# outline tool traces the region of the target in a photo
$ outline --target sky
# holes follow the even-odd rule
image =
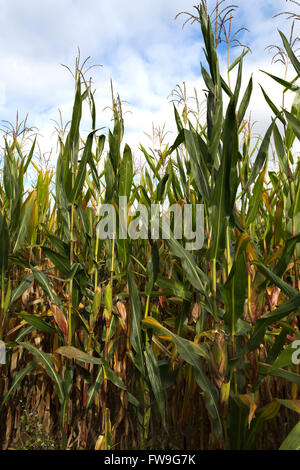
[[[201,77],[200,62],[205,66],[200,26],[188,24],[183,28],[184,16],[174,19],[180,11],[196,12],[192,9],[196,0],[129,0],[25,0],[1,0],[0,28],[0,120],[15,122],[17,110],[20,121],[29,113],[27,124],[38,128],[41,151],[45,153],[53,146],[52,163],[55,164],[56,155],[54,127],[54,121],[59,119],[59,108],[65,123],[71,118],[75,80],[62,64],[68,65],[73,71],[78,46],[83,60],[90,55],[88,65],[101,64],[87,72],[87,78],[92,77],[97,111],[97,127],[111,127],[111,97],[110,80],[112,80],[115,93],[119,93],[123,106],[125,125],[124,141],[130,145],[136,158],[139,158],[139,142],[147,148],[152,146],[151,140],[144,133],[152,133],[152,122],[157,128],[165,125],[166,142],[174,143],[176,132],[170,93],[179,85],[186,83],[188,96],[192,95],[195,86],[200,102],[204,100],[203,81]],[[244,58],[244,90],[252,72],[255,84],[250,107],[255,133],[262,134],[270,123],[272,113],[264,101],[259,86],[259,82],[280,108],[281,102],[281,88],[259,70],[266,70],[273,74],[283,76],[284,70],[280,64],[271,64],[272,55],[265,48],[271,44],[281,44],[278,28],[288,36],[291,23],[283,16],[272,18],[276,13],[293,8],[293,4],[287,4],[285,0],[235,0],[238,7],[233,25],[234,31],[245,25],[250,31],[242,31],[239,40],[253,50]],[[82,133],[88,132],[91,128],[91,120],[85,107],[82,124]],[[220,50],[221,70],[225,70],[227,58],[223,46]],[[231,51],[231,62],[243,50],[236,48]],[[291,95],[285,102],[287,109],[291,104]],[[300,32],[300,23],[295,28],[295,33]],[[190,99],[189,103],[192,107],[196,100]],[[208,0],[209,7],[213,1]]]

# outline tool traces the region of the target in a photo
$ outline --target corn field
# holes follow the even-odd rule
[[[269,126],[264,136],[253,139],[249,123],[245,118],[251,102],[253,78],[242,88],[243,61],[247,60],[246,50],[229,66],[226,79],[220,75],[217,25],[212,22],[203,2],[192,19],[199,21],[207,63],[200,68],[205,85],[206,115],[204,125],[199,118],[191,122],[186,105],[174,104],[174,115],[178,132],[175,140],[163,146],[158,154],[140,145],[146,165],[136,169],[132,152],[124,136],[124,120],[120,98],[112,95],[113,126],[107,134],[99,128],[93,91],[78,67],[72,116],[68,132],[58,134],[58,155],[55,172],[33,162],[37,138],[26,151],[23,136],[16,132],[3,137],[2,168],[0,180],[0,277],[1,281],[0,338],[6,345],[6,363],[0,366],[0,445],[3,450],[20,448],[122,450],[129,449],[218,449],[222,450],[300,449],[300,278],[300,161],[293,149],[294,142],[300,139],[300,63],[287,38],[279,31],[278,36],[295,77],[292,81],[268,74],[285,93],[293,95],[293,107],[278,109],[262,88],[262,104],[269,119]],[[143,204],[150,214],[151,204],[166,206],[191,204],[194,220],[198,203],[204,205],[204,244],[200,250],[185,250],[184,240],[173,236],[178,219],[172,214],[170,239],[138,238],[98,238],[97,229],[103,217],[98,210],[100,205],[109,204],[116,208],[117,226],[122,215],[119,206],[120,195],[128,200],[127,223],[135,219],[129,210]],[[80,127],[83,107],[87,102],[91,116],[91,130],[84,141]],[[37,422],[42,438],[30,440],[30,432]],[[278,163],[277,171],[268,168],[272,152]]]

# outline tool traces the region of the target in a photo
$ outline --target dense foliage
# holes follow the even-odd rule
[[[236,72],[234,88],[220,74],[215,35],[203,5],[198,11],[208,68],[201,67],[206,89],[207,116],[205,125],[190,122],[185,108],[183,114],[174,106],[178,135],[172,146],[165,145],[158,156],[141,147],[147,163],[141,172],[135,169],[131,149],[123,143],[124,124],[120,102],[113,98],[114,125],[107,138],[97,130],[94,96],[83,77],[78,74],[71,125],[66,139],[59,137],[59,153],[55,174],[33,163],[36,140],[29,153],[24,151],[16,134],[5,140],[4,160],[0,192],[0,264],[1,286],[0,337],[7,347],[7,364],[0,366],[1,442],[3,448],[27,445],[33,417],[41,424],[45,436],[38,430],[39,448],[155,449],[213,449],[300,448],[299,365],[292,360],[294,341],[300,339],[299,319],[300,163],[293,158],[294,139],[300,139],[300,89],[296,83],[273,77],[287,92],[295,95],[292,110],[277,109],[263,89],[267,113],[272,115],[267,133],[252,146],[251,129],[245,118],[251,98],[252,77],[242,94],[243,52],[229,68],[228,74]],[[98,239],[96,227],[101,218],[96,211],[100,204],[109,203],[118,208],[119,196],[127,196],[129,208],[143,203],[150,210],[151,204],[204,204],[205,235],[203,248],[196,251],[185,251],[183,239]],[[84,143],[80,136],[82,105],[87,99],[90,104],[93,128]],[[284,49],[298,78],[300,65],[285,36],[281,34]],[[268,170],[268,160],[272,141],[279,165],[278,172]],[[33,165],[37,174],[36,183],[28,190],[23,179]],[[128,222],[134,217],[127,213]],[[172,229],[177,222],[173,216]]]

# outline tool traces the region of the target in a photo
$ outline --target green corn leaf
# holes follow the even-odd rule
[[[255,328],[253,333],[245,347],[246,351],[251,351],[258,348],[264,337],[265,332],[268,326],[273,324],[285,317],[292,312],[297,311],[300,306],[300,294],[299,294],[281,305],[276,309],[264,317],[260,318],[256,321]]]
[[[269,280],[274,284],[280,288],[287,296],[291,297],[295,297],[298,293],[299,292],[295,289],[289,284],[284,281],[272,271],[266,267],[266,266],[259,262],[254,261],[253,263],[267,278]]]
[[[87,400],[86,409],[88,409],[94,400],[95,397],[97,393],[100,389],[103,383],[104,379],[104,376],[103,369],[101,366],[98,373],[94,383],[92,384],[88,390],[87,396]]]
[[[111,369],[106,361],[104,361],[103,367],[104,373],[107,379],[112,382],[115,386],[123,390],[126,390],[126,387],[122,381],[115,372]]]
[[[56,329],[52,327],[44,320],[32,314],[28,314],[20,313],[18,315],[29,324],[32,325],[35,329],[48,333],[56,333]]]
[[[160,373],[156,357],[154,353],[152,348],[148,342],[146,348],[144,352],[145,362],[148,374],[148,378],[150,382],[151,386],[158,408],[160,414],[162,419],[163,425],[166,431],[165,407],[165,401],[163,388],[161,380]]]
[[[212,302],[208,294],[206,287],[200,277],[199,272],[199,267],[198,269],[193,255],[184,249],[184,247],[174,238],[173,234],[170,234],[170,238],[166,240],[167,245],[172,253],[181,260],[181,264],[187,278],[197,291],[201,292],[206,298],[209,304]]]
[[[290,45],[284,34],[280,31],[279,32],[279,33],[281,37],[285,48],[291,62],[298,76],[300,75],[300,63],[299,61],[292,50]]]
[[[224,316],[225,323],[230,327],[231,334],[234,335],[237,329],[237,321],[242,316],[244,309],[244,304],[246,295],[247,281],[247,272],[244,253],[244,248],[248,245],[249,241],[248,237],[242,241],[237,254],[228,278],[222,289],[222,294],[226,309]]]
[[[212,79],[206,69],[201,65],[201,73],[208,90],[213,94],[214,92],[214,84]]]
[[[45,231],[47,235],[47,239],[62,257],[69,259],[70,257],[70,249],[69,245],[56,236],[52,234],[51,233],[46,226],[42,226]],[[44,247],[42,247],[43,251]]]
[[[255,180],[265,163],[267,158],[270,141],[274,126],[274,120],[271,125],[269,127],[266,133],[262,142],[254,163],[253,167],[248,180],[245,187],[245,192]]]
[[[97,148],[97,161],[99,161],[103,152],[106,139],[106,136],[102,134],[98,137]]]
[[[145,371],[143,357],[143,350],[144,340],[142,336],[141,325],[142,315],[141,306],[136,285],[133,277],[132,270],[132,266],[130,262],[127,270],[129,290],[130,314],[130,340],[133,347],[136,353],[136,359],[144,375]]]
[[[258,214],[260,204],[261,204],[262,200],[262,196],[261,196],[263,191],[265,174],[265,168],[260,174],[255,184],[252,192],[252,196],[249,203],[249,208],[246,221],[246,227],[247,227],[254,222]]]
[[[173,102],[173,107],[175,118],[176,123],[178,131],[179,132],[181,132],[183,129],[183,125],[181,119],[177,110],[174,103]]]
[[[34,346],[28,343],[20,342],[18,344],[26,349],[34,355],[38,360],[41,363],[45,366],[46,371],[49,376],[56,384],[57,388],[57,392],[60,403],[63,403],[64,399],[64,392],[63,388],[62,379],[57,372],[52,358],[50,354],[44,352],[38,349]]]
[[[235,88],[234,93],[234,98],[237,105],[237,103],[241,87],[242,81],[242,71],[243,63],[242,58],[239,63],[238,71],[237,75]]]
[[[192,292],[188,289],[182,284],[172,279],[166,278],[160,275],[159,274],[156,280],[156,283],[159,287],[163,289],[163,291],[175,296],[183,299],[184,300],[190,301],[192,297]]]
[[[7,270],[8,265],[9,247],[9,238],[8,227],[6,221],[6,220],[0,212],[0,275]]]
[[[50,249],[50,248],[43,246],[42,249],[43,254],[52,262],[57,270],[68,278],[71,276],[71,271],[68,257],[64,255],[61,254],[63,253],[57,253]]]
[[[300,242],[300,232],[299,234],[286,240],[283,251],[275,267],[274,271],[275,275],[279,277],[283,276],[290,261],[296,244]]]
[[[247,433],[249,412],[249,408],[241,399],[239,395],[232,394],[230,397],[230,426],[229,430],[230,446],[231,450],[240,450],[244,447],[247,437]]]
[[[62,346],[55,350],[56,354],[60,354],[67,358],[77,360],[81,362],[92,364],[101,365],[103,365],[103,359],[94,357],[82,351],[75,347],[71,346]]]
[[[108,156],[105,162],[105,177],[106,185],[105,202],[107,202],[111,201],[115,189],[116,177],[112,163],[110,157]]]
[[[101,191],[100,184],[100,182],[97,170],[92,152],[90,152],[87,157],[87,163],[88,163],[91,170],[92,178],[93,182],[99,193]],[[86,181],[89,186],[89,187],[91,191],[93,195],[94,193],[93,188],[90,180],[88,176],[88,174],[86,174]]]
[[[232,71],[236,66],[237,65],[241,62],[244,57],[249,51],[249,49],[245,49],[240,56],[237,57],[230,66],[228,70],[228,72]]]
[[[19,250],[23,243],[26,237],[28,232],[29,220],[31,216],[33,207],[34,200],[33,199],[29,199],[24,205],[22,218],[20,226],[16,240],[13,251],[13,253],[15,253]]]
[[[292,344],[290,344],[284,349],[283,349],[277,357],[275,361],[271,364],[271,367],[270,372],[272,372],[275,370],[290,366],[293,364],[293,360],[292,356],[294,355],[295,351],[295,350],[292,346]]]
[[[280,450],[300,450],[300,421],[299,421],[288,435],[281,445],[279,449]]]
[[[74,375],[74,366],[67,366],[67,367],[64,373],[64,378],[62,383],[64,391],[65,401],[66,401],[70,393],[72,387]]]
[[[215,96],[210,94],[208,102],[208,114],[207,112],[208,120],[209,150],[211,158],[217,168],[220,162],[219,155],[219,151],[220,141],[222,133],[223,114],[222,91],[220,83],[216,89]],[[214,115],[215,119],[212,119]]]
[[[238,153],[237,128],[237,124],[235,112],[235,101],[233,97],[229,104],[224,125],[223,142],[223,149],[221,165],[219,169],[211,199],[210,205],[212,232],[211,244],[208,256],[212,259],[216,259],[219,251],[223,250],[225,246],[225,230],[226,226],[225,219],[232,215],[233,204],[238,184],[237,179],[237,169],[236,169]]]
[[[262,92],[266,101],[276,116],[281,121],[284,126],[285,124],[285,120],[282,115],[281,113],[275,105],[271,100],[261,85],[260,86]]]
[[[131,193],[133,176],[133,166],[132,153],[130,147],[126,144],[124,149],[123,158],[121,164],[120,171],[119,194],[121,196],[127,196],[128,199]]]
[[[280,399],[276,399],[278,403],[299,414],[300,414],[300,400],[292,400]]]
[[[272,365],[280,354],[286,342],[286,337],[288,332],[287,328],[283,327],[280,333],[276,338],[272,347],[267,357],[266,362],[268,364]]]
[[[60,300],[56,294],[51,289],[48,277],[43,271],[37,269],[32,266],[31,267],[34,278],[42,288],[51,300],[55,303],[63,310],[63,306]]]
[[[148,153],[144,147],[140,144],[140,148],[142,151],[146,159],[148,164],[152,171],[155,176],[157,176],[159,175],[156,175],[156,171],[154,163],[155,163],[154,160],[153,156]]]
[[[229,87],[223,78],[221,76],[221,84],[222,88],[229,97],[230,99],[233,95],[233,94]]]
[[[286,152],[289,152],[289,157],[291,161],[292,164],[293,162],[292,155],[290,151],[291,151],[293,145],[296,137],[296,135],[297,131],[299,136],[300,107],[300,93],[295,93],[295,96],[292,104],[290,113],[289,116],[291,121],[290,123],[288,119],[288,125],[285,133],[285,137],[284,141],[286,149]]]
[[[108,362],[104,360],[103,359],[103,364],[102,369],[103,367],[104,374],[109,381],[110,381],[116,386],[122,390],[126,390],[127,394],[128,401],[136,407],[139,407],[139,403],[137,399],[130,393],[128,392],[126,387],[122,380],[118,377],[118,376],[109,366]]]
[[[72,202],[73,204],[81,193],[85,182],[86,172],[86,168],[88,160],[91,156],[90,157],[92,146],[94,133],[97,131],[95,130],[88,135],[83,154],[82,158],[80,162],[78,170],[72,191],[70,199],[71,204]]]
[[[274,138],[274,142],[281,169],[287,178],[289,178],[289,174],[290,174],[288,161],[282,138],[278,128],[276,124],[274,124],[273,134]]]
[[[204,392],[206,405],[207,409],[211,416],[214,424],[214,432],[217,438],[221,440],[222,430],[221,420],[218,409],[218,400],[217,391],[213,385],[212,385],[204,371],[200,357],[200,351],[202,351],[197,345],[193,346],[192,343],[172,333],[161,325],[153,318],[148,318],[143,320],[143,325],[147,327],[156,329],[161,332],[166,331],[168,332],[177,348],[178,352],[186,362],[193,366],[196,380],[198,385]],[[198,354],[194,351],[197,347]]]
[[[24,173],[26,172],[29,165],[33,156],[34,148],[35,150],[36,140],[37,138],[35,137],[29,153],[24,166]]]
[[[76,91],[74,101],[72,116],[68,145],[69,149],[69,156],[71,157],[74,151],[78,151],[79,132],[79,128],[82,114],[82,104],[81,85],[80,78],[78,78],[76,86]],[[73,155],[75,165],[77,164],[76,159],[77,155]],[[71,165],[71,161],[69,161],[69,168]]]
[[[254,423],[250,430],[247,440],[243,446],[243,450],[248,450],[254,448],[258,438],[259,434],[263,429],[264,422],[271,420],[275,418],[279,411],[280,407],[279,403],[275,400],[274,400],[265,406],[255,411],[256,417],[253,422]]]
[[[202,152],[197,135],[193,131],[184,130],[184,134],[186,147],[188,152],[190,156],[191,166],[193,178],[195,182],[200,193],[205,200],[209,200],[210,196],[210,190],[207,177],[208,175],[208,171],[204,160],[201,156]]]
[[[147,271],[147,275],[148,279],[145,288],[145,292],[148,297],[150,295],[153,288],[153,286],[156,281],[159,271],[159,251],[157,242],[153,242],[155,243],[152,243],[151,252],[151,257],[148,264]]]
[[[299,388],[300,384],[300,375],[291,371],[280,368],[273,369],[272,365],[267,364],[263,363],[259,363],[258,366],[258,372],[264,376],[270,375],[271,376],[281,378],[290,382],[297,385]]]
[[[15,340],[16,344],[17,343],[23,339],[25,337],[31,333],[35,330],[34,327],[30,326],[22,328],[20,332],[17,336]]]
[[[293,217],[296,217],[297,215],[300,211],[300,180],[296,188],[296,194],[294,202],[293,211]]]
[[[152,317],[148,317],[142,321],[143,327],[150,328],[158,332],[159,333],[170,337],[176,346],[178,350],[179,354],[181,354],[180,351],[186,351],[193,355],[194,354],[204,358],[204,359],[209,360],[209,356],[206,350],[203,346],[191,341],[187,340],[180,336],[175,334],[165,327]]]
[[[169,173],[167,172],[158,184],[156,192],[156,202],[161,202],[163,199],[167,183],[169,179]]]
[[[261,71],[283,86],[284,86],[286,90],[289,90],[294,92],[298,92],[300,91],[300,87],[279,77],[277,77],[267,72],[261,70]]]
[[[292,114],[285,110],[285,112],[288,122],[290,125],[296,137],[300,140],[300,120],[298,119]]]

